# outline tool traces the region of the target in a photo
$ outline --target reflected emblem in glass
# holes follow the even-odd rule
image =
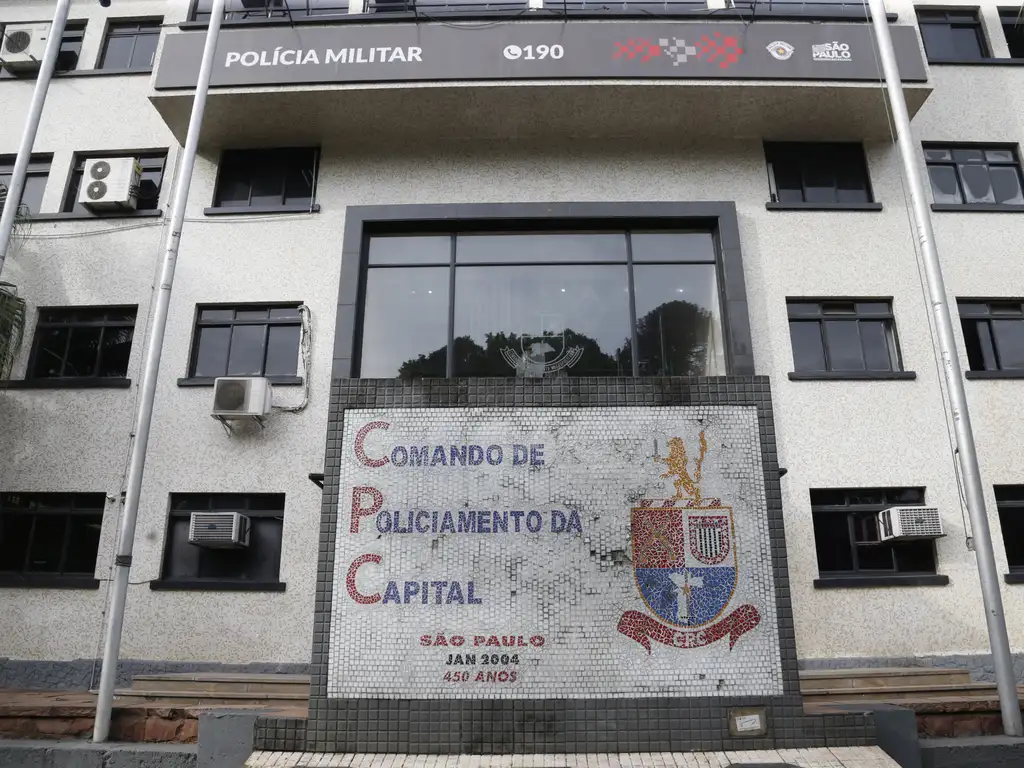
[[[546,332],[539,335],[523,333],[519,336],[520,350],[516,350],[509,346],[502,348],[501,355],[520,377],[540,377],[575,365],[582,358],[583,346],[566,346],[565,331],[559,332]]]
[[[704,498],[700,487],[702,466],[708,449],[705,433],[700,432],[699,451],[691,474],[686,446],[681,437],[670,438],[668,457],[656,457],[655,461],[667,467],[661,478],[672,478],[675,496],[660,503],[645,499],[631,511],[631,532],[635,580],[643,603],[654,616],[634,610],[626,611],[619,620],[618,630],[651,651],[651,641],[679,648],[693,648],[711,644],[728,635],[730,649],[743,634],[755,628],[761,617],[753,605],[742,605],[723,617],[734,595],[738,576],[738,559],[734,539],[733,510],[718,498]]]

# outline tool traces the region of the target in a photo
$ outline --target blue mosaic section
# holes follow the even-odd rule
[[[736,569],[731,567],[705,567],[701,568],[636,568],[636,576],[638,585],[649,607],[664,620],[683,626],[698,627],[715,619],[727,605],[735,587],[736,579]]]

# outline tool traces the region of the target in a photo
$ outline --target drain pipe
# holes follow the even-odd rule
[[[125,608],[140,496],[158,375],[173,281],[181,235],[221,24],[224,14],[225,0],[214,0],[186,141],[177,174],[170,226],[167,239],[152,325],[147,342],[140,389],[141,395],[136,416],[125,503],[114,567],[104,644],[101,676],[93,736],[93,742],[103,742],[108,738]]]

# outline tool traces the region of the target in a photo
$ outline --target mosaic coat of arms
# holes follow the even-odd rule
[[[631,512],[631,533],[635,579],[640,596],[650,613],[631,610],[625,612],[619,621],[618,630],[651,651],[651,641],[680,648],[695,648],[713,643],[728,635],[731,649],[742,635],[756,627],[761,618],[753,605],[731,606],[738,579],[739,562],[732,509],[717,498],[704,498],[700,486],[702,466],[707,453],[705,433],[699,434],[699,453],[691,475],[685,442],[679,437],[670,438],[668,456],[654,459],[667,467],[661,478],[673,479],[675,495],[661,502],[644,499]]]

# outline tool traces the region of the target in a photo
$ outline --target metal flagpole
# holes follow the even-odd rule
[[[158,374],[173,280],[181,234],[196,157],[217,44],[226,0],[214,0],[184,150],[178,170],[169,231],[167,239],[152,325],[147,342],[146,354],[141,382],[141,392],[135,424],[124,510],[115,560],[104,645],[102,667],[93,738],[93,742],[104,742],[108,737],[125,607],[140,495]]]
[[[911,196],[913,216],[921,249],[929,302],[934,315],[938,345],[943,365],[968,511],[972,528],[990,646],[992,653],[1005,735],[1024,736],[1018,697],[988,519],[984,503],[983,488],[969,412],[946,293],[911,128],[883,0],[868,0],[888,96],[892,109],[903,172]]]
[[[27,172],[44,105],[62,42],[70,7],[70,0],[58,0],[42,61],[35,86],[27,120],[8,189],[5,203],[0,219],[0,274],[2,272],[23,190]]]

